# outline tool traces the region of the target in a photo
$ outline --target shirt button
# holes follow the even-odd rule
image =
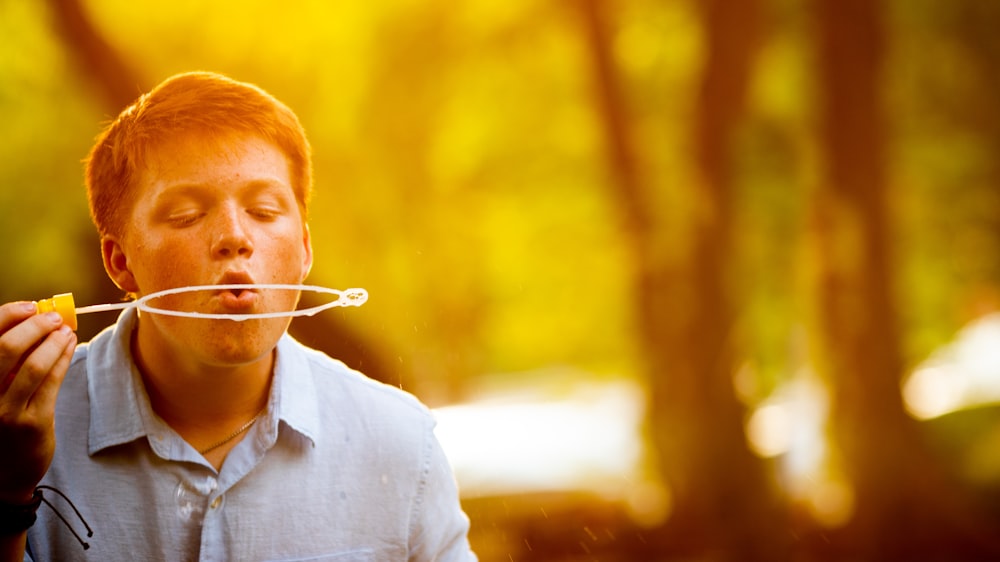
[[[221,504],[222,500],[222,496],[218,496],[211,502],[210,506],[213,510],[218,508]]]

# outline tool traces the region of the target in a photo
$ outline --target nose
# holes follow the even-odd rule
[[[217,217],[212,244],[212,255],[220,258],[249,257],[253,252],[253,244],[247,226],[244,222],[246,218],[238,208],[227,207],[220,210]]]

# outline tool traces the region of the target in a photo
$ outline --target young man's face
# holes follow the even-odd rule
[[[189,135],[169,140],[157,147],[136,179],[137,198],[121,240],[103,243],[107,266],[118,285],[141,296],[169,288],[199,285],[247,283],[301,283],[310,269],[312,258],[309,236],[293,190],[287,158],[277,147],[255,136],[232,136],[211,140]],[[287,318],[243,321],[191,319],[144,313],[139,326],[173,352],[191,354],[198,362],[231,365],[254,361],[268,353],[289,324]],[[293,291],[259,291],[204,291],[184,293],[150,303],[159,308],[214,313],[250,313],[294,310],[299,295]]]

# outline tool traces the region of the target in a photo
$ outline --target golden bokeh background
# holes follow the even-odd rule
[[[1000,4],[986,0],[687,0],[262,1],[7,0],[0,2],[0,211],[0,300],[36,299],[71,290],[80,305],[121,299],[104,274],[82,187],[82,161],[101,125],[142,92],[176,72],[207,69],[258,84],[297,111],[313,144],[316,185],[310,220],[317,262],[308,282],[335,288],[365,287],[372,296],[361,309],[339,309],[293,324],[294,335],[385,382],[408,389],[440,413],[442,437],[458,473],[481,560],[995,560],[1000,481],[1000,365],[996,310],[1000,271],[1000,40]],[[81,317],[81,336],[89,337],[114,319],[106,314]]]

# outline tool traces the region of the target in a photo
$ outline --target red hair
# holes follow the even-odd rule
[[[222,75],[208,72],[190,72],[170,77],[123,110],[100,134],[86,161],[85,179],[92,218],[101,236],[123,237],[125,224],[135,202],[135,182],[149,151],[155,151],[160,140],[192,132],[210,137],[222,138],[233,133],[254,135],[272,143],[282,151],[288,160],[293,189],[304,218],[312,186],[311,149],[299,120],[290,109],[271,95],[255,85],[236,81]]]

